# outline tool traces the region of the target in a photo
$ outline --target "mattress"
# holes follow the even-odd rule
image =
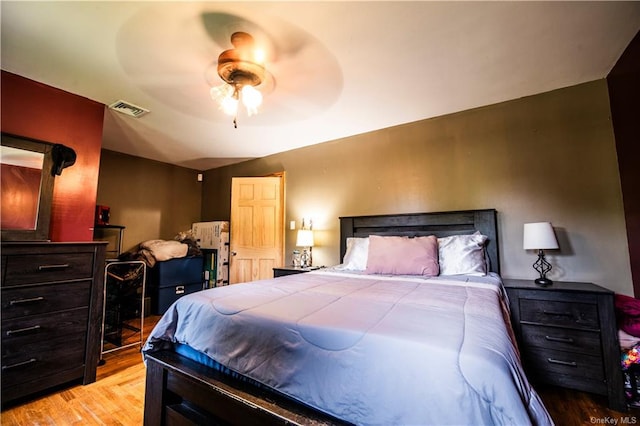
[[[503,425],[552,424],[551,418],[524,375],[509,322],[505,292],[498,276],[476,277],[439,277],[429,278],[353,274],[331,270],[312,272],[206,290],[182,297],[163,315],[143,346],[143,353],[185,345],[223,367],[326,413],[355,424],[472,424]]]

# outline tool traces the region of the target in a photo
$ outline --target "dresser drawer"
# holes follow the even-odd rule
[[[591,354],[592,355],[600,355],[601,349],[601,344],[600,333],[593,331],[588,331],[526,324],[522,324],[521,329],[521,336],[524,346],[539,347],[558,350],[572,351]]]
[[[90,293],[91,281],[76,282],[59,284],[43,285],[28,287],[4,288],[2,291],[2,310],[1,317],[3,322],[8,319],[51,312],[59,311],[88,306]]]
[[[527,350],[524,356],[525,362],[533,371],[533,379],[536,380],[542,378],[553,380],[554,375],[563,375],[575,377],[580,380],[587,379],[604,380],[603,362],[601,357],[596,355],[590,355],[573,352],[560,351],[540,348],[531,350]]]
[[[2,369],[2,388],[42,378],[60,373],[61,371],[75,369],[83,366],[84,362],[86,339],[86,333],[78,333],[71,335],[61,336],[54,339],[33,342],[23,345],[18,352],[5,355],[3,346]]]
[[[24,350],[24,346],[57,338],[63,336],[71,335],[81,333],[86,333],[88,317],[88,308],[84,307],[53,314],[46,314],[36,315],[11,319],[2,322],[2,356],[3,360],[7,356],[13,356],[19,352]]]
[[[593,304],[531,299],[520,299],[520,314],[522,322],[527,322],[548,325],[572,327],[597,330],[599,329],[599,321],[597,305]]]
[[[2,283],[2,287],[67,280],[84,279],[92,279],[93,269],[94,252],[81,252],[79,253],[61,253],[18,255],[7,256]]]

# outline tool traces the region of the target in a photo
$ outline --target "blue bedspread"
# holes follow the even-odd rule
[[[307,273],[201,291],[181,298],[163,316],[149,337],[143,349],[144,353],[169,347],[175,342],[187,345],[226,367],[329,414],[356,424],[398,425],[402,424],[545,425],[554,423],[523,373],[509,324],[503,290],[498,277],[470,277],[466,279],[390,277],[323,271]]]

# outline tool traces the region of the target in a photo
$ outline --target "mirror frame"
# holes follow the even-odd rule
[[[20,229],[1,229],[1,241],[48,241],[52,207],[53,201],[54,177],[52,170],[54,164],[51,152],[54,144],[48,142],[5,133],[1,133],[1,145],[36,152],[43,153],[44,155],[40,186],[40,190],[36,225],[35,229],[24,230]]]

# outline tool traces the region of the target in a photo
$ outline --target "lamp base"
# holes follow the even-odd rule
[[[307,250],[306,247],[303,251],[301,258],[301,265],[299,265],[303,268],[307,268],[312,266],[312,264],[311,249]]]
[[[545,287],[549,286],[553,284],[553,281],[545,277],[540,277],[534,281],[535,283],[536,284],[540,286]]]

